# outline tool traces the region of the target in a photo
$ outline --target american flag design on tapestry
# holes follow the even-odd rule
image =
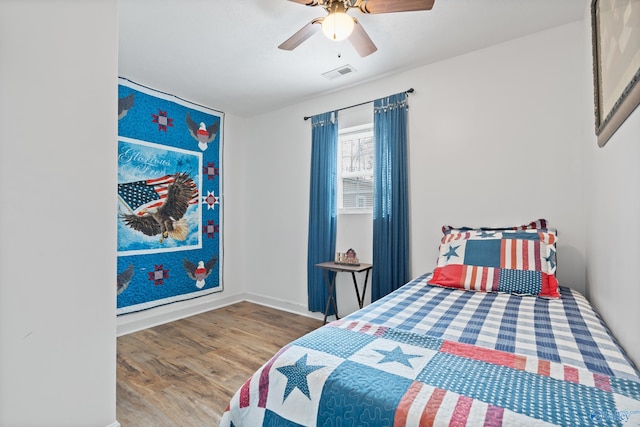
[[[143,215],[145,210],[161,206],[167,197],[169,185],[175,181],[175,175],[164,175],[163,177],[118,184],[118,194],[120,198],[133,213],[139,216]],[[199,203],[199,194],[195,182],[190,179],[190,184],[195,192],[190,200],[188,204],[193,205]]]

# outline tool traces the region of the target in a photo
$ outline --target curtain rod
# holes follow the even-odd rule
[[[352,108],[371,103],[372,101],[366,101],[368,102],[364,102],[345,107],[334,110],[335,111],[339,111],[347,109]],[[414,93],[414,89],[413,88],[409,88],[409,89],[404,92],[408,94]],[[305,121],[312,117],[310,116],[305,116],[304,119]]]

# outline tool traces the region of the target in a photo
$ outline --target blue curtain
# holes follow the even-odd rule
[[[337,159],[338,133],[337,112],[330,112],[317,115],[312,117],[312,146],[310,192],[308,254],[308,310],[324,312],[328,297],[328,292],[322,269],[315,267],[315,264],[334,260],[335,256],[337,220]],[[328,314],[335,314],[331,305]]]
[[[404,92],[374,101],[374,196],[373,219],[373,258],[372,285],[372,301],[379,299],[409,281],[409,221],[407,175],[407,94]]]

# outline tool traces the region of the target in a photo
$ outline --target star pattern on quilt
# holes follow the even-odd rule
[[[208,165],[203,167],[203,174],[207,176],[207,180],[212,180],[216,177],[215,176],[219,175],[219,168],[215,167],[215,165],[212,161],[207,164]]]
[[[396,346],[393,350],[374,350],[385,357],[377,363],[384,363],[397,362],[410,368],[413,368],[409,360],[409,359],[423,356],[417,355],[404,353],[400,346]]]
[[[546,260],[550,265],[551,269],[554,269],[555,267],[555,258],[556,260],[555,251],[552,249],[550,249],[550,253],[548,257],[545,258]]]
[[[208,219],[207,224],[203,225],[203,234],[204,234],[209,238],[213,238],[215,237],[215,233],[219,233],[219,225],[215,224],[215,220],[209,220]]]
[[[215,196],[214,192],[207,191],[207,196],[202,196],[202,199],[203,203],[207,205],[207,209],[215,209],[215,205],[220,203],[219,202],[219,198]]]
[[[152,122],[158,124],[158,131],[163,130],[162,131],[166,132],[168,126],[173,127],[173,118],[169,118],[166,111],[159,110],[157,114],[152,114]]]
[[[160,265],[154,265],[154,271],[148,273],[148,280],[153,281],[155,286],[162,285],[164,280],[169,278],[169,269],[164,269],[162,264]]]
[[[496,234],[496,232],[487,232],[486,230],[482,230],[478,237],[483,238],[490,238],[495,236]]]
[[[447,257],[447,261],[449,260],[451,256],[454,256],[459,257],[459,256],[456,252],[456,250],[461,246],[459,245],[454,247],[452,246],[449,247],[449,251],[445,254],[443,255]]]
[[[311,400],[307,377],[310,374],[315,371],[324,367],[321,365],[307,365],[307,354],[305,354],[292,365],[278,367],[277,370],[287,377],[287,382],[284,393],[283,402],[284,402],[293,390],[297,388],[308,398]]]

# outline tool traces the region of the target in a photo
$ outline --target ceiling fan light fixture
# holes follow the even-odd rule
[[[322,31],[325,35],[327,37],[332,40],[337,41],[343,40],[350,36],[353,31],[355,25],[352,17],[341,11],[332,11],[329,15],[324,18],[322,22]]]

